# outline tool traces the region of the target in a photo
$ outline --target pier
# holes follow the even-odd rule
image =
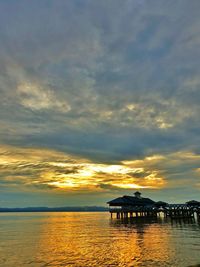
[[[111,218],[123,219],[128,218],[137,218],[146,217],[148,218],[161,216],[168,217],[172,219],[190,218],[194,218],[196,214],[197,220],[200,220],[200,202],[194,200],[186,202],[185,204],[169,204],[162,201],[156,202],[148,198],[142,198],[140,192],[135,192],[134,195],[136,196],[123,196],[107,202],[109,205],[109,211],[111,215]]]
[[[139,207],[134,207],[136,208],[124,208],[118,209],[112,208],[109,210],[111,215],[111,218],[114,218],[114,215],[116,215],[116,218],[119,219],[127,218],[140,217],[157,217],[157,210],[152,208],[144,207],[143,208]]]

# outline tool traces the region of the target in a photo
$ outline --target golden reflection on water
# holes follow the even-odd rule
[[[169,262],[169,258],[174,257],[173,253],[169,250],[170,242],[170,238],[166,230],[164,232],[161,227],[157,227],[155,223],[159,221],[145,220],[132,220],[132,225],[129,220],[122,225],[126,228],[124,232],[123,238],[118,239],[114,238],[113,248],[119,256],[119,262],[124,261],[131,266],[140,266],[145,262],[149,264],[153,263],[155,267],[156,266],[165,266],[165,263]],[[120,235],[122,224],[120,220],[111,223],[118,227],[119,235]]]
[[[195,222],[174,222],[173,224],[160,218],[149,221],[143,220],[124,221],[116,220],[110,220],[108,213],[76,213],[70,212],[68,213],[47,213],[15,214],[0,215],[0,266],[6,267],[29,266],[33,267],[42,266],[61,266],[88,267],[117,266],[121,267],[130,266],[179,266],[183,267],[200,263],[200,226]]]

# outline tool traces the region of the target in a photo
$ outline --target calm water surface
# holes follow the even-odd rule
[[[119,220],[110,220],[109,213],[79,213],[75,212],[57,213],[0,213],[0,266],[4,267],[39,266],[83,266],[87,267],[120,266],[178,266],[182,267],[191,266],[200,266],[200,225],[195,221],[166,221],[162,219],[151,221],[143,221],[139,220],[122,224]]]

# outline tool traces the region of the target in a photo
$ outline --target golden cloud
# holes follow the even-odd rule
[[[40,189],[41,188],[53,188],[57,190],[76,191],[80,190],[99,191],[109,190],[112,188],[118,189],[151,188],[162,188],[165,184],[165,179],[160,175],[159,171],[144,166],[145,161],[151,161],[150,157],[143,161],[119,162],[119,164],[102,164],[90,161],[89,160],[53,150],[36,148],[22,148],[10,146],[0,146],[0,175],[5,185],[9,182],[9,186],[20,184],[20,187],[23,186],[28,188],[33,187]],[[155,160],[155,156],[151,158]]]

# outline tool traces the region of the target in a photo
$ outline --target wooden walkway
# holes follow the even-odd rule
[[[157,217],[158,211],[158,209],[154,207],[128,207],[126,208],[111,208],[110,211],[109,209],[112,219],[115,215],[117,219],[129,218],[138,217]]]
[[[112,218],[122,219],[125,218],[130,218],[151,217],[155,217],[159,216],[163,213],[165,217],[169,217],[173,219],[182,218],[194,218],[196,213],[197,218],[200,220],[200,206],[196,207],[192,206],[189,206],[185,204],[170,204],[163,208],[156,208],[155,206],[133,207],[114,208],[110,208],[109,213],[110,211],[111,217]]]

